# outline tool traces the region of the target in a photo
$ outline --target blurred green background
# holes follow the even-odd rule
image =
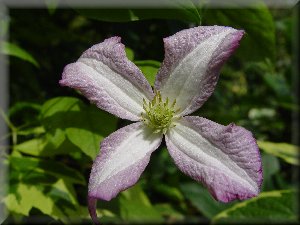
[[[169,9],[94,9],[60,8],[51,3],[40,9],[18,8],[9,8],[8,20],[1,19],[1,32],[9,34],[9,39],[1,42],[1,53],[9,56],[5,64],[9,69],[9,108],[7,112],[0,109],[0,120],[8,125],[9,133],[0,139],[8,141],[9,146],[0,146],[1,158],[9,167],[7,191],[0,203],[7,208],[8,215],[3,224],[19,223],[31,224],[35,222],[50,224],[81,223],[92,224],[87,209],[87,183],[93,160],[99,151],[99,142],[111,133],[129,122],[117,118],[91,105],[84,97],[72,89],[60,87],[58,83],[64,66],[76,60],[84,50],[112,36],[120,36],[126,47],[127,56],[142,70],[149,82],[153,84],[156,73],[164,57],[163,38],[183,29],[200,25],[224,25],[247,31],[239,48],[222,69],[218,84],[214,93],[206,103],[194,115],[202,116],[224,125],[233,122],[252,131],[258,141],[263,161],[264,180],[261,193],[258,197],[242,202],[237,201],[227,204],[216,202],[202,185],[182,174],[175,166],[163,144],[152,156],[150,162],[137,185],[120,194],[112,202],[98,202],[98,214],[103,224],[154,223],[162,224],[183,223],[268,223],[296,223],[298,219],[297,194],[298,186],[296,173],[299,168],[299,152],[296,120],[299,112],[295,91],[298,87],[294,64],[293,48],[297,47],[295,40],[299,16],[299,7],[288,9],[271,9],[263,4],[250,8],[218,9],[196,6],[192,4],[176,5]]]

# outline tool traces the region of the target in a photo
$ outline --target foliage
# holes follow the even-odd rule
[[[117,129],[127,124],[86,101],[79,93],[67,88],[62,88],[57,84],[64,66],[76,60],[84,50],[110,36],[115,35],[122,37],[122,42],[126,44],[126,55],[141,69],[152,86],[163,57],[163,47],[162,38],[170,35],[184,28],[199,25],[225,25],[246,30],[246,37],[242,40],[240,48],[223,69],[215,92],[208,102],[196,114],[224,124],[234,122],[252,131],[256,136],[262,155],[264,178],[262,192],[258,197],[241,202],[236,201],[228,204],[216,202],[202,185],[193,181],[179,172],[168,155],[165,146],[160,147],[153,155],[149,164],[138,184],[122,193],[110,202],[100,202],[98,212],[103,223],[160,223],[211,222],[216,224],[223,223],[276,223],[280,222],[291,223],[297,220],[295,197],[297,193],[295,180],[293,180],[294,168],[299,165],[299,148],[292,141],[293,114],[298,114],[299,108],[292,91],[293,81],[291,63],[291,28],[294,22],[290,10],[272,10],[261,4],[258,8],[244,9],[208,9],[202,6],[195,6],[190,0],[186,5],[182,5],[176,0],[172,9],[56,9],[57,1],[46,1],[48,9],[10,9],[10,41],[1,43],[1,51],[9,56],[10,84],[10,105],[8,113],[1,110],[1,117],[7,124],[10,130],[8,135],[0,138],[9,142],[8,146],[0,147],[2,160],[9,166],[9,186],[7,195],[0,201],[7,207],[9,214],[3,224],[19,222],[24,223],[42,217],[45,223],[73,223],[90,222],[86,200],[88,178],[92,163],[99,151],[99,144],[102,139]]]

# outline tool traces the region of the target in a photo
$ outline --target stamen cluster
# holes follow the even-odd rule
[[[167,97],[165,101],[162,99],[160,91],[155,91],[155,95],[152,101],[147,102],[144,98],[143,101],[143,109],[146,111],[141,114],[143,122],[149,127],[153,129],[154,129],[154,133],[159,133],[161,132],[165,134],[169,128],[175,126],[171,123],[176,119],[175,115],[179,110],[180,109],[175,110],[176,99],[171,103],[173,104],[169,104],[169,100]]]

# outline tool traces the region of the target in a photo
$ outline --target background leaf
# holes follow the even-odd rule
[[[2,45],[1,48],[2,53],[8,55],[17,57],[21,59],[29,62],[33,64],[34,66],[39,67],[39,65],[38,63],[31,54],[17,45],[9,42],[2,42],[1,45]]]
[[[157,222],[161,222],[163,221],[160,213],[154,208],[150,202],[150,201],[147,196],[139,185],[135,185],[135,186],[121,193],[120,200],[120,210],[121,216],[125,221],[138,222],[152,222],[150,223]]]
[[[41,113],[41,118],[46,130],[51,133],[55,133],[62,129],[63,132],[69,140],[86,154],[92,158],[95,158],[99,151],[99,147],[100,141],[114,131],[115,131],[117,123],[117,118],[103,111],[92,105],[86,105],[79,99],[67,97],[61,97],[59,98],[55,98],[50,100],[44,104]]]
[[[265,192],[261,193],[258,197],[239,203],[215,216],[213,219],[213,224],[234,224],[252,224],[257,222],[266,224],[277,223],[289,223],[296,222],[297,217],[296,206],[296,195],[295,191],[291,190],[276,190],[278,191]]]
[[[181,184],[180,187],[184,195],[205,217],[210,218],[214,217],[217,214],[227,208],[228,208],[234,204],[230,203],[226,204],[217,201],[210,195],[208,191],[199,184],[192,182],[194,183],[189,183]]]
[[[280,163],[277,157],[273,156],[274,155],[266,154],[262,153],[262,157],[263,175],[263,179],[262,190],[266,191],[268,190],[272,190],[276,189],[273,179],[275,174],[277,174],[280,170]]]
[[[161,63],[157,61],[153,60],[142,60],[138,61],[134,61],[134,62],[140,69],[143,73],[150,84],[152,86],[154,86],[155,78],[158,71],[160,67]]]
[[[43,160],[30,157],[10,157],[10,159],[9,159],[11,167],[15,170],[19,171],[19,173],[26,177],[29,173],[34,172],[34,171],[47,174],[63,179],[72,183],[79,184],[85,184],[85,180],[81,174],[77,171],[71,168],[66,166],[62,163],[48,160]]]
[[[299,147],[291,144],[285,143],[276,143],[264,141],[257,141],[259,148],[266,152],[266,153],[271,154],[278,157],[282,159],[286,162],[295,165],[300,165],[299,162]]]
[[[188,0],[183,1],[179,0],[167,1],[169,0],[161,0],[167,3],[169,7],[164,9],[158,8],[143,8],[145,9],[139,8],[125,9],[120,8],[92,9],[76,9],[80,14],[88,18],[104,21],[111,22],[125,22],[141,20],[150,19],[165,19],[180,20],[188,22],[192,22],[196,24],[201,24],[201,18],[199,12],[197,8],[192,1]]]
[[[256,7],[245,9],[207,9],[203,17],[203,23],[211,25],[221,25],[230,26],[237,29],[243,29],[246,33],[241,42],[236,54],[246,60],[251,60],[256,61],[265,60],[265,58],[275,59],[275,28],[271,13],[267,7],[263,3]]]
[[[31,186],[24,184],[21,183],[17,185],[15,190],[16,192],[8,194],[8,195],[4,200],[8,209],[13,212],[16,213],[28,216],[31,209],[34,207],[38,209],[42,212],[47,215],[51,215],[52,217],[57,218],[62,217],[63,213],[57,208],[55,202],[48,196],[43,193],[43,191],[38,188],[34,186]]]

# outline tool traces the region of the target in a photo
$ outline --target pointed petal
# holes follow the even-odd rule
[[[185,115],[190,114],[199,108],[208,98],[213,92],[218,79],[219,74],[221,67],[238,46],[239,42],[245,31],[236,30],[230,27],[212,26],[202,26],[181,31],[172,36],[164,39],[165,54],[165,58],[156,78],[155,88],[161,91],[163,97],[168,97],[172,101],[176,98],[176,106],[180,108],[179,115]]]
[[[158,148],[162,140],[162,134],[155,134],[142,123],[138,122],[122,128],[113,133],[102,141],[100,148],[101,149],[100,153],[94,161],[89,181],[89,199],[95,198],[108,201],[115,197],[120,192],[130,187],[136,183],[150,160],[151,153]],[[91,205],[90,212],[92,217],[94,214],[92,204]]]
[[[121,39],[118,37],[112,37],[99,44],[93,46],[82,54],[76,63],[71,63],[65,67],[60,82],[61,85],[77,89],[86,97],[100,108],[105,110],[121,118],[135,121],[139,120],[141,112],[143,111],[143,98],[150,100],[153,98],[153,92],[150,85],[141,72],[132,62],[127,59],[124,45],[120,43]]]
[[[227,126],[223,126],[204,118],[190,116],[192,117],[185,117],[179,121],[176,127],[172,128],[166,136],[166,143],[170,154],[181,171],[198,181],[204,183],[216,200],[227,202],[237,199],[246,199],[258,195],[262,181],[262,167],[260,154],[255,140],[252,135],[252,133],[241,127],[231,124]]]
[[[97,218],[96,210],[97,206],[97,199],[92,197],[88,197],[88,207],[89,213],[95,225],[96,223],[96,225],[100,224]]]

